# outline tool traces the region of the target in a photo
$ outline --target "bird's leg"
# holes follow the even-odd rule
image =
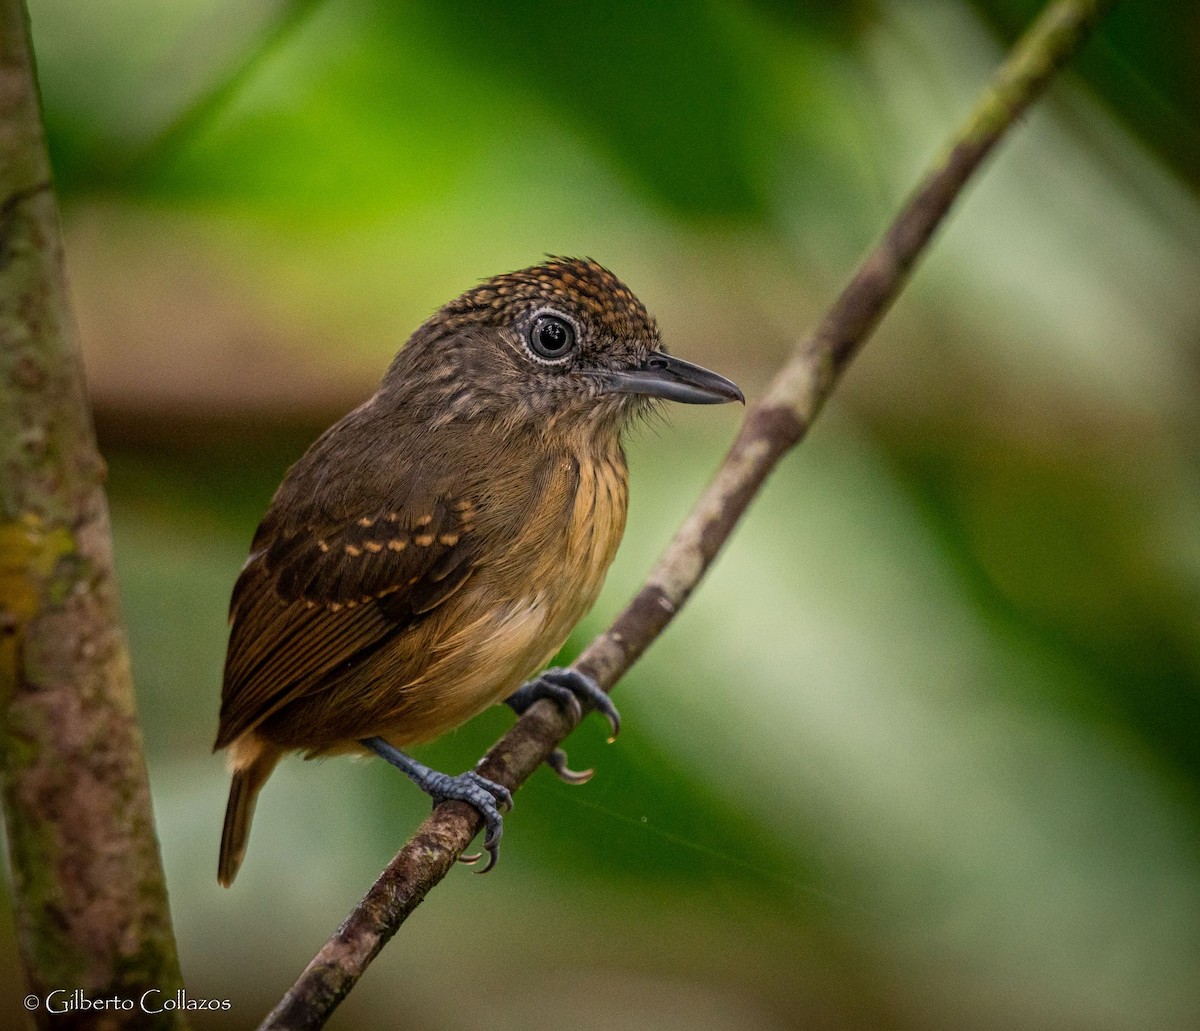
[[[593,679],[571,668],[551,668],[525,684],[505,701],[520,716],[536,701],[545,698],[555,702],[576,724],[581,721],[585,711],[598,711],[608,719],[612,732],[610,743],[618,735],[621,724],[620,715],[610,698]],[[563,781],[572,784],[581,784],[590,779],[594,771],[571,771],[567,765],[567,754],[559,747],[545,761]]]
[[[512,809],[512,796],[508,789],[472,771],[453,776],[435,771],[400,751],[379,736],[361,739],[360,743],[403,773],[431,798],[435,807],[444,800],[459,800],[469,803],[480,813],[487,828],[483,848],[489,855],[489,862],[478,872],[485,873],[495,865],[503,829],[503,822],[500,808]],[[476,861],[476,857],[464,859],[469,863]]]

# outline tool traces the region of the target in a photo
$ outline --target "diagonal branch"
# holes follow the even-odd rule
[[[692,592],[775,464],[803,437],[847,365],[905,285],[913,267],[955,199],[992,148],[1080,47],[1113,0],[1054,0],[1018,42],[963,125],[816,328],[798,344],[761,399],[750,409],[728,455],[641,589],[608,630],[591,643],[574,664],[609,691],[667,625]],[[480,828],[479,814],[462,802],[447,802],[437,807],[262,1024],[263,1028],[320,1028],[400,925],[455,863]],[[551,703],[541,702],[531,708],[476,767],[485,776],[514,790],[536,770],[573,728]]]

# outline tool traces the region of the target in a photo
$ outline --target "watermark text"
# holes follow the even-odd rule
[[[109,996],[93,997],[78,989],[54,989],[44,995],[28,994],[23,1001],[24,1007],[30,1012],[42,1010],[50,1014],[63,1014],[90,1011],[122,1011],[155,1014],[177,1011],[190,1012],[206,1010],[227,1011],[231,1009],[231,1000],[194,997],[181,988],[171,995],[152,988],[135,997]]]

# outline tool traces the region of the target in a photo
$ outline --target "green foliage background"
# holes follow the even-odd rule
[[[618,690],[628,729],[608,748],[599,721],[574,734],[572,760],[599,770],[580,790],[540,773],[519,796],[496,873],[452,876],[385,951],[333,1024],[453,1028],[1193,1028],[1200,1020],[1200,490],[1196,404],[1200,334],[1200,13],[1180,2],[1121,5],[1079,63],[990,164],[802,450],[787,460],[688,610]],[[45,111],[67,234],[68,262],[111,487],[117,550],[162,843],[189,993],[233,1000],[232,1014],[197,1026],[251,1026],[271,1006],[425,812],[414,790],[375,762],[285,763],[263,796],[246,865],[233,891],[217,888],[214,865],[227,781],[212,754],[228,593],[255,525],[284,469],[328,421],[367,395],[398,345],[430,311],[480,278],[558,253],[593,255],[618,272],[657,314],[673,350],[734,375],[752,399],[882,226],[1037,5],[1023,0],[787,4],[771,0],[567,5],[305,0],[115,0],[101,5],[30,0]],[[682,410],[629,442],[635,494],[626,541],[600,603],[565,650],[572,655],[633,590],[733,436],[737,412]],[[496,710],[422,753],[444,769],[468,768],[510,720]],[[9,928],[0,1009],[17,1019],[22,991]]]

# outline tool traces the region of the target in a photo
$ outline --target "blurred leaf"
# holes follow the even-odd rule
[[[1162,503],[1140,477],[1143,470],[1124,468],[1121,449],[1106,441],[1094,444],[1095,451],[1065,441],[996,441],[986,427],[963,422],[950,436],[942,423],[919,429],[879,425],[878,439],[892,454],[913,496],[919,499],[985,619],[1002,635],[1036,652],[1058,668],[1056,704],[1100,726],[1132,728],[1152,751],[1170,762],[1178,784],[1188,784],[1192,809],[1200,808],[1200,650],[1196,618],[1197,599],[1165,568],[1153,551],[1155,512]]]
[[[425,4],[427,23],[461,59],[493,70],[501,80],[519,85],[613,153],[644,182],[660,202],[687,215],[760,215],[764,204],[746,150],[761,134],[777,136],[780,126],[763,120],[759,99],[771,86],[756,55],[734,46],[719,5],[686,3],[676,0],[651,5],[628,0],[598,4],[571,5],[551,2],[525,2],[499,7],[481,0],[451,5]],[[535,151],[527,156],[535,167],[540,155]]]

